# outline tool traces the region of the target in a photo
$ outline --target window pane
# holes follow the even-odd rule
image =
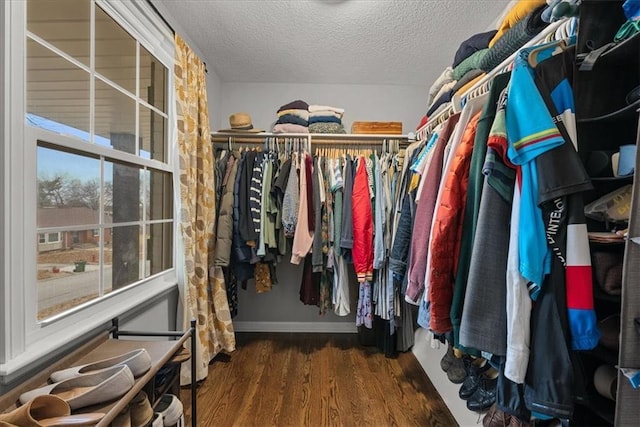
[[[38,243],[37,279],[38,319],[46,318],[74,307],[97,297],[99,289],[99,238],[93,235],[91,228],[80,230],[69,230],[50,234],[58,234],[58,242]]]
[[[95,33],[95,70],[102,75],[130,92],[131,94],[136,95],[136,40],[130,35],[101,9],[96,6]]]
[[[27,43],[27,113],[46,119],[53,123],[35,122],[29,120],[30,124],[60,133],[72,135],[87,140],[89,129],[90,74],[86,72],[34,41],[29,39]],[[59,124],[67,126],[55,127]]]
[[[94,224],[99,224],[100,182],[100,160],[72,153],[56,150],[42,146],[37,146],[37,169],[38,199],[37,228],[61,227]]]
[[[166,113],[166,97],[165,99],[167,80],[167,68],[144,48],[140,46],[140,98],[162,111]]]
[[[147,208],[147,218],[151,220],[169,219],[173,219],[173,202],[172,179],[172,175],[166,172],[151,169],[147,171],[150,177],[147,181],[147,194],[149,194]]]
[[[142,257],[142,248],[141,244],[142,240],[141,232],[143,228],[139,226],[123,226],[110,229],[105,229],[105,234],[110,233],[112,240],[110,244],[105,246],[105,293],[109,292],[139,281],[142,277],[140,269]]]
[[[95,97],[95,133],[105,139],[96,139],[95,142],[102,145],[110,146],[117,150],[135,154],[136,152],[136,130],[135,125],[136,105],[135,101],[118,90],[96,78],[95,89],[96,92]]]
[[[149,277],[172,267],[173,254],[172,249],[173,223],[161,223],[148,226],[147,231],[147,262],[145,266],[145,277]]]
[[[141,190],[141,167],[129,165],[117,162],[105,161],[105,223],[111,222],[116,223],[140,221],[142,218],[141,211],[142,207]]]
[[[90,50],[90,2],[86,0],[28,0],[27,7],[27,29],[71,56],[88,66]]]
[[[141,105],[140,106],[140,157],[149,158],[164,162],[167,162],[166,153],[166,139],[167,120],[159,114]]]

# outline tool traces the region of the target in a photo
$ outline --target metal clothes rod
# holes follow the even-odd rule
[[[224,133],[216,132],[211,134],[211,141],[214,143],[227,143],[230,141],[237,144],[249,143],[250,144],[263,144],[266,139],[275,139],[284,142],[284,140],[305,139],[312,145],[342,145],[346,144],[353,145],[375,145],[382,144],[386,141],[396,140],[403,144],[407,144],[415,139],[409,135],[387,134],[303,134],[293,133],[289,134],[281,133],[256,133],[252,134],[244,133]]]
[[[563,20],[552,23],[497,66],[490,71],[471,87],[459,96],[459,102],[463,103],[478,89],[484,85],[490,83],[496,75],[506,72],[512,65],[520,50],[526,48],[539,44],[545,41],[548,36],[556,32],[559,27],[565,24],[567,20]],[[456,105],[456,102],[452,102],[450,106],[431,119],[416,132],[416,138],[419,140],[425,140],[427,136],[437,125],[443,116],[450,115],[460,110],[461,105]]]

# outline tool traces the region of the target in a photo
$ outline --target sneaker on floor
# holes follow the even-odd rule
[[[183,406],[178,397],[174,395],[170,394],[164,394],[160,399],[156,407],[156,411],[162,416],[163,421],[163,425],[167,427],[172,426],[178,423],[181,418],[183,414]]]
[[[157,412],[155,412],[151,422],[150,427],[163,427],[163,418],[161,414]]]

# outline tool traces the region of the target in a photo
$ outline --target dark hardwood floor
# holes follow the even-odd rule
[[[410,352],[401,354],[395,359],[387,358],[374,348],[360,346],[356,334],[244,333],[237,333],[237,350],[228,357],[219,357],[209,366],[209,376],[198,386],[198,426],[204,426],[419,426],[457,426],[456,422],[415,358]],[[188,389],[182,389],[186,417],[190,419],[190,399]]]

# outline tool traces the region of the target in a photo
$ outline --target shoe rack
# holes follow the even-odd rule
[[[635,425],[640,416],[639,391],[633,389],[628,379],[618,371],[617,378],[617,391],[613,399],[604,397],[597,389],[594,378],[597,370],[606,367],[612,372],[611,377],[615,378],[615,367],[640,369],[640,334],[634,329],[634,318],[640,317],[640,291],[637,285],[640,278],[639,264],[640,246],[633,241],[640,235],[639,218],[639,200],[637,174],[623,176],[597,176],[591,178],[594,190],[584,195],[585,205],[622,187],[632,184],[633,194],[628,224],[617,224],[618,229],[629,225],[628,238],[609,242],[590,240],[591,259],[594,272],[594,296],[596,315],[599,321],[619,317],[620,334],[617,351],[610,345],[604,345],[602,339],[596,348],[581,354],[582,368],[586,387],[584,399],[578,402],[575,411],[576,419],[597,421],[603,425]],[[609,153],[618,151],[621,145],[640,143],[638,134],[640,101],[628,103],[625,96],[640,83],[640,32],[621,42],[613,43],[614,36],[626,19],[622,7],[623,1],[584,0],[581,5],[574,74],[574,83],[578,144],[578,152],[587,166],[593,153]],[[622,277],[617,276],[618,294],[604,291],[597,280],[598,259],[604,252],[609,259],[617,258],[622,267]],[[586,218],[588,232],[609,232],[614,225]],[[632,159],[637,173],[639,165],[637,156]]]
[[[162,368],[169,367],[171,359],[181,351],[186,341],[192,337],[196,337],[195,331],[196,323],[192,319],[189,330],[182,332],[176,332],[168,331],[164,332],[130,331],[120,330],[117,317],[112,322],[111,334],[112,338],[106,341],[80,360],[78,364],[88,363],[119,355],[138,348],[144,348],[149,352],[152,362],[151,369],[144,375],[136,379],[134,386],[120,399],[108,405],[94,406],[83,408],[77,412],[105,412],[105,416],[95,427],[108,427],[111,422],[141,390],[145,391],[154,409],[161,396],[167,392],[171,392],[180,398],[180,364],[175,365],[169,378],[160,386],[155,384],[156,375]],[[191,395],[191,427],[197,427],[197,414],[196,383],[192,382],[190,387]],[[162,341],[120,339],[120,337],[170,337],[176,340]],[[196,362],[195,357],[190,357],[191,379],[196,377]],[[193,338],[190,342],[190,352],[192,356],[196,354],[196,342]]]
[[[135,379],[134,385],[119,399],[102,404],[79,408],[74,414],[100,412],[106,414],[95,427],[107,427],[140,391],[145,391],[154,409],[161,396],[166,393],[176,394],[180,398],[180,363],[173,364],[171,360],[183,351],[185,343],[192,337],[196,337],[195,330],[195,320],[191,321],[190,329],[183,331],[154,332],[142,331],[128,331],[119,329],[117,317],[109,329],[86,343],[48,368],[21,383],[0,398],[0,412],[14,408],[20,394],[44,385],[52,372],[74,366],[78,366],[114,357],[136,349],[145,348],[151,357],[151,368],[144,374]],[[191,427],[197,427],[196,383],[192,382],[190,387],[191,395]],[[190,339],[190,358],[191,378],[195,378],[195,366],[196,343],[195,339]],[[162,383],[157,383],[156,376],[162,368],[164,375]],[[157,340],[164,337],[171,340]]]

